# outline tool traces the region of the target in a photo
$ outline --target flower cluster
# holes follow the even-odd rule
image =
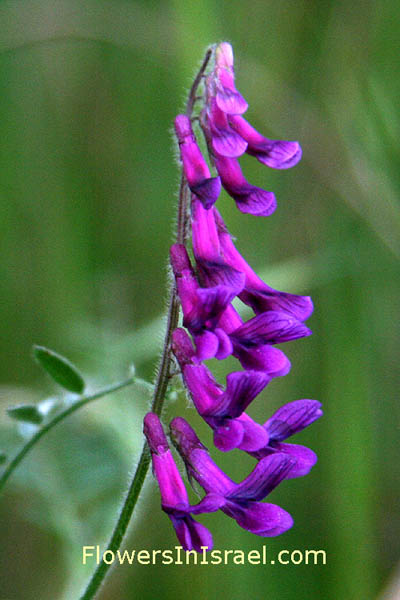
[[[235,86],[232,47],[226,42],[215,47],[213,68],[205,80],[204,106],[200,116],[200,123],[217,176],[213,176],[196,140],[191,120],[187,115],[177,115],[175,127],[185,179],[191,191],[190,215],[192,238],[193,264],[184,244],[174,244],[170,251],[170,259],[183,314],[182,327],[173,332],[171,345],[186,388],[198,413],[212,430],[215,447],[224,452],[237,448],[256,458],[257,463],[251,474],[240,483],[233,482],[214,462],[192,428],[183,418],[177,417],[170,423],[170,437],[184,461],[190,480],[196,480],[206,493],[198,505],[190,505],[185,487],[174,460],[158,417],[152,412],[146,416],[144,429],[150,448],[154,472],[159,484],[163,509],[170,517],[182,546],[187,550],[213,547],[211,535],[205,527],[194,520],[192,515],[220,510],[235,520],[244,529],[261,536],[277,536],[291,527],[292,517],[279,506],[261,502],[282,480],[302,476],[308,473],[317,460],[315,453],[307,447],[284,442],[292,435],[302,430],[322,415],[320,403],[314,400],[299,400],[282,406],[263,424],[257,423],[244,411],[273,378],[287,374],[290,369],[289,358],[275,345],[311,335],[304,322],[313,311],[311,298],[274,290],[261,280],[239,253],[215,204],[223,187],[234,200],[240,211],[259,216],[269,216],[277,206],[274,194],[252,185],[244,178],[237,157],[246,152],[267,166],[278,169],[291,167],[301,159],[301,148],[297,142],[270,140],[258,133],[242,116],[248,105]],[[228,374],[225,388],[218,383],[204,361],[214,358],[222,360],[232,354],[244,369]],[[254,316],[245,322],[231,303],[236,297],[252,309]]]

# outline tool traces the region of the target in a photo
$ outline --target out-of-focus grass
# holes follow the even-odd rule
[[[316,450],[320,461],[308,478],[284,483],[270,498],[293,513],[296,527],[279,539],[261,539],[245,533],[225,516],[211,515],[203,519],[213,531],[217,548],[258,549],[265,543],[272,555],[282,549],[326,549],[327,566],[117,567],[99,598],[170,598],[190,592],[195,597],[215,597],[219,585],[231,598],[268,596],[275,599],[373,600],[384,585],[399,558],[400,529],[396,505],[400,490],[398,442],[400,414],[397,401],[399,284],[399,80],[395,75],[400,11],[394,0],[377,3],[305,0],[288,3],[265,1],[134,1],[8,0],[0,4],[0,219],[2,331],[0,372],[3,384],[0,406],[54,394],[29,357],[32,343],[42,343],[69,356],[98,383],[119,379],[133,361],[142,375],[151,377],[161,343],[167,257],[178,177],[170,132],[174,115],[181,109],[186,88],[207,44],[223,39],[231,40],[236,52],[238,86],[249,101],[248,120],[270,137],[299,139],[304,149],[302,164],[288,172],[271,172],[252,159],[242,161],[247,178],[277,194],[279,210],[269,219],[255,219],[238,213],[227,196],[219,204],[243,254],[271,286],[312,296],[316,307],[310,323],[314,336],[286,346],[293,367],[290,376],[273,382],[250,411],[261,422],[277,405],[302,397],[320,398],[326,416],[298,438]],[[141,441],[141,421],[149,399],[138,391],[99,401],[43,440],[9,483],[1,507],[1,534],[5,578],[0,583],[4,598],[72,598],[92,569],[80,565],[81,545],[102,543],[107,537]],[[155,484],[149,482],[127,544],[128,548],[172,548],[176,543],[168,519],[161,513]],[[12,454],[24,440],[2,410],[0,447]],[[210,434],[181,400],[167,408],[168,416],[184,412],[210,445]],[[222,466],[239,479],[245,467],[238,454],[217,456]]]

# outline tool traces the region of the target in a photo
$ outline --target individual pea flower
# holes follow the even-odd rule
[[[267,285],[254,271],[248,264],[235,247],[230,234],[219,212],[214,208],[213,215],[217,228],[220,254],[228,265],[245,274],[245,286],[239,294],[241,300],[252,308],[257,315],[270,310],[278,310],[286,312],[292,315],[300,321],[306,320],[313,313],[313,304],[310,296],[302,296],[276,290]]]
[[[224,273],[220,273],[220,278],[223,283],[209,287],[201,287],[197,279],[189,259],[185,246],[181,244],[174,244],[170,250],[170,259],[176,282],[177,290],[181,303],[183,315],[183,325],[189,330],[193,337],[197,348],[197,356],[199,360],[215,357],[219,359],[224,359],[232,353],[232,344],[224,331],[216,326],[218,318],[223,311],[242,289],[244,284],[244,275],[226,265],[220,265]]]
[[[223,42],[215,48],[215,65],[206,82],[205,106],[201,115],[201,124],[216,168],[224,188],[235,201],[240,211],[258,216],[270,216],[276,208],[276,200],[273,193],[252,185],[244,177],[237,158],[245,153],[254,156],[263,164],[276,169],[286,169],[295,165],[301,158],[302,152],[298,141],[273,140],[265,137],[255,129],[241,116],[247,109],[247,103],[236,89],[234,82],[233,51],[229,43]]]
[[[219,177],[211,177],[210,171],[197,143],[192,128],[190,120],[187,116],[182,114],[177,116],[175,120],[175,131],[177,136],[184,173],[191,191],[202,203],[206,209],[210,208],[216,201],[221,191],[221,182]]]
[[[200,441],[195,432],[183,418],[177,417],[170,423],[170,437],[184,461],[190,481],[195,480],[207,492],[204,501],[208,500],[214,506],[219,505],[220,510],[236,521],[239,526],[254,534],[265,537],[277,536],[288,530],[293,524],[293,520],[289,513],[277,505],[261,502],[279,483],[285,479],[295,463],[295,459],[283,453],[276,453],[261,459],[247,478],[238,484],[228,477],[216,464],[211,458],[206,448]]]
[[[213,81],[216,103],[220,110],[228,114],[241,114],[247,111],[248,105],[246,101],[243,97],[237,90],[235,86],[234,65],[233,51],[231,45],[225,41],[216,46],[215,53],[215,65]]]
[[[271,168],[278,169],[287,169],[297,164],[301,160],[302,152],[300,144],[296,141],[273,140],[266,138],[255,129],[241,116],[237,115],[229,115],[228,122],[232,130],[236,132],[246,143],[246,153],[255,157],[263,164]]]
[[[144,430],[150,449],[154,474],[157,480],[160,489],[162,509],[170,518],[178,538],[184,549],[200,552],[202,548],[206,547],[210,550],[213,545],[212,536],[205,526],[195,521],[191,515],[218,510],[219,505],[210,499],[206,499],[195,506],[190,506],[186,489],[169,447],[168,443],[158,416],[154,413],[148,413],[144,420]]]
[[[237,208],[243,213],[247,213],[256,216],[270,216],[275,210],[277,206],[276,198],[273,192],[267,191],[259,187],[250,184],[244,176],[237,159],[218,154],[214,154],[213,160],[223,186],[229,195],[235,200]]]
[[[302,399],[287,404],[279,408],[263,426],[268,436],[269,440],[265,447],[254,452],[250,452],[257,460],[276,452],[289,455],[296,459],[296,463],[286,478],[294,478],[308,474],[317,461],[317,456],[310,448],[300,445],[287,443],[283,442],[289,437],[301,431],[322,416],[321,403],[317,401],[308,399]]]
[[[241,415],[258,394],[264,389],[271,379],[267,374],[259,371],[247,371],[233,372],[227,375],[226,389],[217,383],[209,369],[203,364],[196,364],[194,351],[187,333],[182,329],[178,328],[173,332],[172,341],[172,349],[179,363],[184,383],[189,392],[196,410],[213,430],[214,434],[214,443],[217,448],[225,452],[237,448],[248,451],[256,451],[266,447],[269,441],[269,436],[265,428],[251,420],[247,421],[241,419]]]

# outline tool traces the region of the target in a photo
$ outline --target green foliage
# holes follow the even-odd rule
[[[33,349],[34,357],[44,370],[51,376],[54,381],[67,390],[80,394],[83,392],[85,385],[83,378],[74,365],[64,357],[42,346],[35,345]]]
[[[15,420],[33,424],[40,424],[43,420],[43,416],[35,405],[18,405],[20,406],[11,407],[7,409],[7,413],[9,417]]]

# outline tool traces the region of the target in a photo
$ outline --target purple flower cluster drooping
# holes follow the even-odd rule
[[[287,443],[286,439],[305,428],[322,415],[321,404],[316,400],[303,399],[282,406],[263,424],[257,423],[244,411],[274,377],[286,375],[291,367],[288,357],[275,345],[311,335],[311,331],[304,323],[314,310],[311,298],[274,290],[261,280],[237,250],[230,234],[215,204],[223,187],[234,200],[240,211],[258,216],[269,216],[276,208],[275,194],[251,185],[243,175],[237,158],[245,152],[269,167],[283,169],[294,165],[301,159],[301,148],[297,142],[271,140],[262,136],[241,116],[248,108],[247,102],[235,88],[232,47],[224,41],[215,48],[213,69],[206,77],[204,104],[200,117],[200,123],[217,176],[213,176],[198,144],[188,115],[178,115],[174,123],[185,179],[191,193],[192,261],[184,244],[174,244],[170,251],[170,259],[183,314],[182,326],[173,332],[171,346],[188,392],[198,413],[212,430],[214,443],[220,451],[243,450],[257,460],[255,468],[241,483],[235,483],[217,466],[191,427],[184,419],[177,417],[170,423],[170,437],[183,459],[190,481],[196,480],[206,493],[198,505],[190,505],[186,490],[169,448],[161,423],[153,412],[146,416],[144,429],[150,448],[154,473],[159,484],[163,509],[170,517],[182,546],[187,550],[212,547],[212,537],[206,528],[194,520],[192,515],[220,510],[235,520],[242,528],[261,536],[277,536],[292,527],[292,517],[277,505],[261,502],[282,480],[306,475],[317,460],[315,453],[304,446]],[[218,383],[204,361],[214,358],[221,360],[234,356],[243,368],[228,374],[225,387]],[[252,309],[254,316],[245,323],[232,303],[236,297]]]

